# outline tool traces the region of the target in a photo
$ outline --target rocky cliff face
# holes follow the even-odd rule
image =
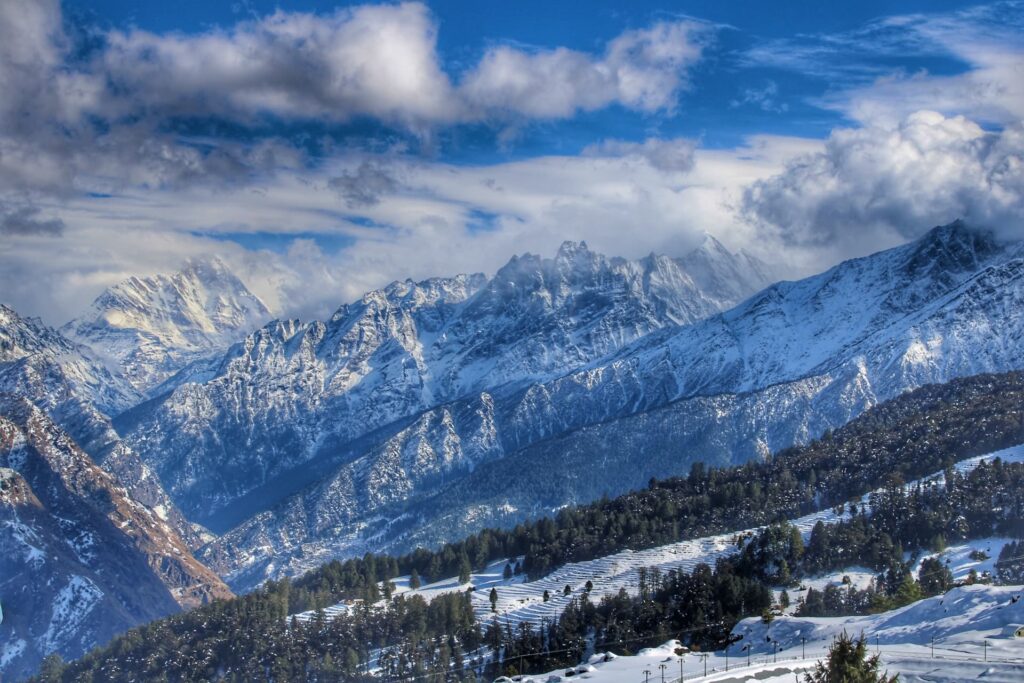
[[[193,548],[201,544],[200,536],[175,506],[150,468],[120,439],[108,418],[143,399],[116,369],[111,370],[89,348],[74,342],[36,320],[22,317],[11,309],[0,305],[0,391],[26,398],[61,425],[82,448],[125,486],[132,497],[161,514]]]

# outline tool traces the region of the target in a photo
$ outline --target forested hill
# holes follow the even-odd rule
[[[229,601],[222,601],[136,629],[65,668],[48,663],[47,680],[138,680],[138,667],[162,672],[168,680],[252,680],[252,676],[287,680],[272,673],[276,666],[287,666],[294,643],[286,615],[351,598],[379,599],[390,578],[414,571],[426,581],[465,573],[494,559],[524,555],[524,568],[536,577],[560,564],[692,537],[779,521],[854,498],[883,485],[916,478],[948,467],[958,460],[1024,442],[1024,372],[997,375],[982,375],[922,388],[872,409],[845,427],[806,446],[784,450],[767,461],[721,469],[695,467],[688,477],[652,482],[648,488],[613,499],[560,511],[556,516],[527,523],[508,531],[487,530],[433,552],[422,549],[402,557],[372,556],[328,564],[294,581],[269,582],[252,594]],[[397,597],[389,611],[364,610],[358,620],[322,626],[323,638],[340,638],[354,646],[345,650],[344,670],[356,672],[372,648],[400,642],[415,651],[453,655],[455,645],[464,653],[481,643],[481,625],[474,623],[468,596],[453,593],[427,605],[418,597]]]

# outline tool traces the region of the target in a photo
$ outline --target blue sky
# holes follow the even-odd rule
[[[0,286],[13,306],[59,324],[124,275],[171,270],[186,257],[218,252],[281,314],[316,316],[393,279],[492,270],[519,251],[552,253],[563,239],[584,239],[603,252],[635,258],[648,252],[683,253],[707,232],[802,275],[844,258],[905,241],[941,222],[963,217],[1015,236],[1024,208],[1021,125],[1024,115],[1024,5],[1019,2],[687,2],[443,2],[402,4],[263,1],[142,3],[119,0],[8,0],[0,15],[0,141]]]

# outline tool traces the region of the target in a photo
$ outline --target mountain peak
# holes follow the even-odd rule
[[[567,240],[562,243],[559,248],[556,255],[556,260],[560,260],[564,261],[573,260],[579,256],[592,254],[586,242],[582,240],[578,241]]]
[[[68,323],[62,331],[104,355],[113,357],[136,388],[146,390],[157,385],[196,358],[228,346],[268,319],[271,315],[264,303],[244,285],[223,260],[216,256],[189,258],[176,273],[129,278],[109,288],[94,301],[88,313]]]
[[[555,263],[576,263],[582,260],[592,260],[597,256],[583,240],[576,242],[571,240],[567,240],[558,247],[558,251],[555,255]]]
[[[226,263],[217,255],[189,257],[175,275],[190,276],[204,280],[228,278],[233,279],[238,279]]]
[[[959,272],[976,269],[981,262],[999,252],[1001,248],[992,231],[968,225],[960,218],[948,224],[932,228],[914,244],[907,262],[907,268],[910,273],[919,275],[929,272]]]
[[[705,231],[702,237],[701,244],[693,251],[702,251],[708,253],[715,253],[733,255],[713,234]]]

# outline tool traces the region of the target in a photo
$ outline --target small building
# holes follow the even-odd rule
[[[1003,635],[1007,638],[1024,638],[1024,625],[1020,624],[1010,624],[1004,627]]]

